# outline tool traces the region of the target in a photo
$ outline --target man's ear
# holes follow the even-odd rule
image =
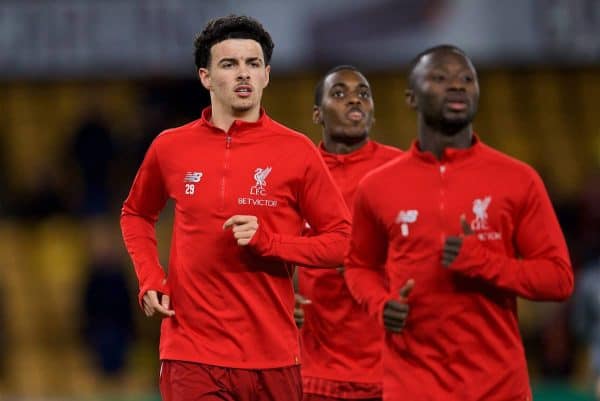
[[[314,105],[313,108],[313,115],[312,113],[313,119],[313,123],[318,125],[322,125],[323,121],[321,110],[319,106]]]
[[[202,84],[206,89],[210,91],[211,89],[211,79],[209,70],[206,68],[199,68],[198,71],[198,75],[200,80]]]
[[[270,81],[270,75],[271,67],[270,65],[266,65],[265,69],[266,79],[265,84],[263,89],[267,87]]]
[[[413,109],[416,109],[417,107],[415,95],[413,90],[411,89],[406,89],[405,92],[405,101],[407,105]]]

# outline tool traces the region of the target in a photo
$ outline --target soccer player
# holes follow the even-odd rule
[[[487,146],[473,133],[472,124],[478,106],[479,88],[475,67],[464,52],[455,46],[443,45],[426,50],[417,56],[411,66],[406,101],[417,113],[419,135],[408,152],[364,178],[355,197],[352,234],[345,275],[350,293],[387,327],[384,350],[384,400],[505,401],[532,400],[524,351],[518,329],[516,296],[541,301],[562,301],[569,297],[573,289],[573,274],[563,235],[541,179],[531,167]]]
[[[299,284],[299,293],[311,301],[311,305],[306,307],[301,335],[302,371],[305,401],[320,401],[348,399],[359,400],[380,400],[382,375],[381,350],[383,331],[372,317],[366,314],[350,295],[343,277],[343,267],[337,270],[300,268],[298,272]],[[400,150],[377,143],[368,137],[374,118],[374,103],[369,83],[363,74],[353,66],[343,65],[334,68],[325,74],[316,87],[313,111],[313,122],[323,126],[320,152],[342,193],[347,204],[351,205],[358,182],[365,174],[400,155]]]
[[[294,297],[291,278],[294,265],[337,267],[342,263],[350,232],[349,212],[316,147],[306,136],[291,130],[270,119],[261,107],[262,90],[268,85],[273,41],[257,20],[242,16],[229,16],[210,21],[195,42],[195,60],[202,85],[210,91],[211,107],[203,110],[201,118],[183,126],[162,132],[152,143],[138,172],[122,210],[121,225],[126,246],[132,258],[140,286],[139,301],[147,316],[157,314],[163,316],[160,346],[161,371],[160,389],[164,401],[219,400],[302,400],[298,335],[293,317]],[[167,277],[158,260],[154,225],[168,198],[175,202],[175,222]],[[315,229],[315,236],[301,236],[306,221]]]

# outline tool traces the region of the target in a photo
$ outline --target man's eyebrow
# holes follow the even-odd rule
[[[348,86],[348,85],[342,82],[338,82],[338,83],[333,84],[330,89],[333,89],[339,86],[345,88],[349,87]]]
[[[330,89],[333,89],[339,86],[340,87],[344,88],[344,89],[349,87],[346,83],[342,82],[338,82],[338,83],[333,84]],[[360,88],[365,88],[370,90],[371,89],[369,85],[365,83],[361,83],[357,85]]]
[[[234,58],[223,58],[219,60],[218,63],[227,62],[237,63],[237,60]]]

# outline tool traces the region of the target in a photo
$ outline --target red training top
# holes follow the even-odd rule
[[[150,289],[169,294],[175,317],[163,319],[159,358],[196,362],[234,368],[261,369],[299,364],[298,334],[293,317],[294,295],[291,278],[293,265],[336,266],[342,263],[350,232],[349,212],[314,144],[308,138],[273,121],[262,110],[259,121],[252,123],[236,120],[227,132],[210,125],[211,109],[206,108],[199,119],[181,127],[165,131],[153,141],[138,172],[122,212],[121,225],[126,246],[132,258],[140,285],[140,299]],[[175,216],[167,282],[163,284],[165,274],[159,263],[154,225],[168,197],[175,201]],[[259,228],[247,247],[238,246],[231,231],[222,228],[225,221],[234,214],[258,216]],[[300,237],[306,220],[318,234],[310,238]]]
[[[440,162],[429,152],[421,152],[416,142],[407,153],[368,176],[361,182],[355,200],[351,246],[346,261],[346,279],[351,292],[381,322],[385,301],[398,297],[398,290],[412,277],[416,282],[407,302],[410,306],[407,322],[401,334],[386,333],[384,352],[384,396],[386,400],[502,401],[531,399],[525,356],[518,328],[516,301],[517,295],[532,300],[558,301],[566,299],[573,290],[573,275],[566,245],[550,201],[540,178],[532,168],[475,140],[469,149],[447,149]],[[448,269],[440,263],[445,237],[462,233],[460,215],[465,216],[475,234],[465,237],[458,256]]]
[[[381,397],[382,366],[381,361],[381,351],[383,339],[383,330],[354,300],[348,290],[342,274],[336,270],[326,269],[308,269],[302,268],[298,271],[300,293],[312,301],[311,305],[305,305],[305,322],[301,332],[302,371],[304,392],[339,398],[351,399]],[[369,140],[363,147],[349,154],[334,154],[327,152],[321,143],[320,151],[335,181],[341,190],[347,205],[352,205],[358,183],[368,172],[397,157],[402,153],[399,149],[383,145]]]

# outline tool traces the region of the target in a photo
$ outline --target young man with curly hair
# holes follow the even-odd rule
[[[195,42],[195,59],[201,84],[210,92],[211,106],[203,110],[201,118],[183,126],[164,131],[152,143],[139,170],[122,211],[121,224],[125,243],[133,261],[140,285],[139,302],[147,316],[157,314],[163,317],[160,346],[161,371],[160,388],[164,401],[219,400],[281,400],[300,401],[302,397],[298,336],[293,317],[294,299],[291,276],[295,265],[337,268],[342,262],[350,231],[349,214],[343,200],[314,144],[306,137],[270,119],[261,107],[262,94],[269,81],[270,61],[274,45],[270,36],[257,20],[242,16],[229,16],[210,21]],[[175,202],[175,222],[167,277],[158,260],[154,225],[168,198]],[[316,235],[303,238],[302,231],[306,221],[314,228]]]

